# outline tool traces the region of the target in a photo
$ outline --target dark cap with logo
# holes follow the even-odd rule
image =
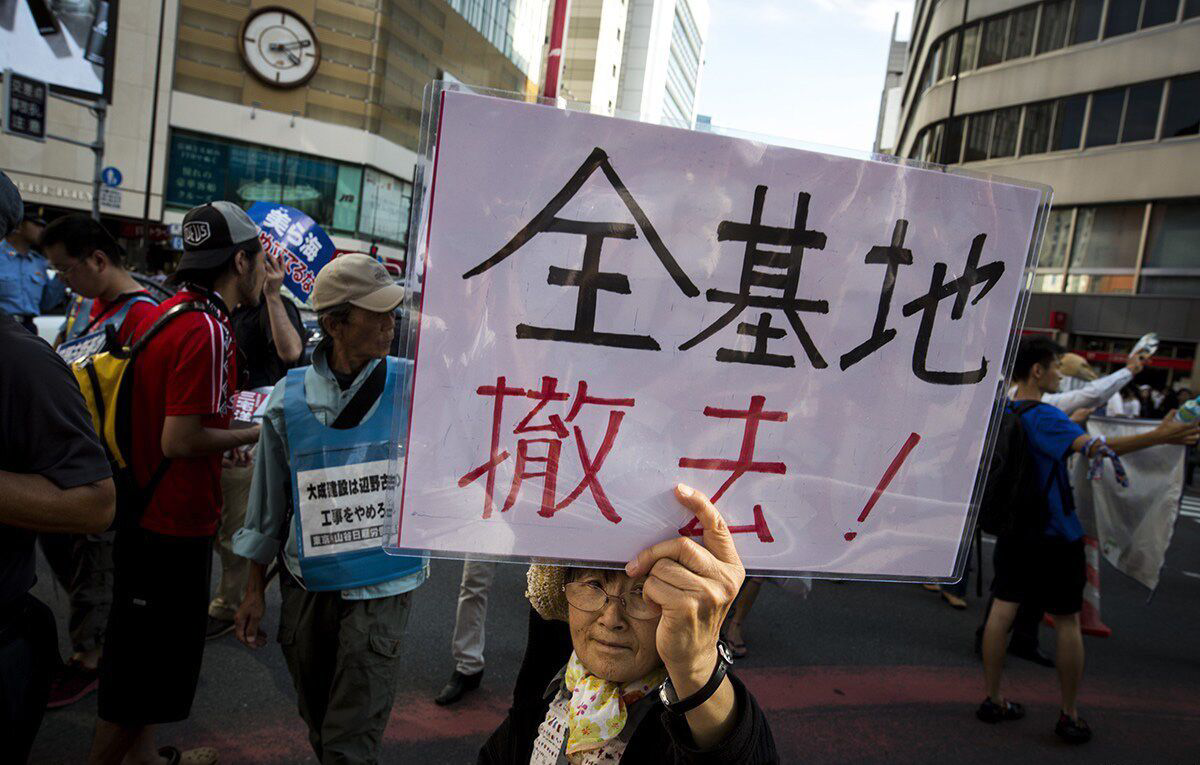
[[[184,253],[178,265],[179,269],[207,269],[223,265],[239,250],[255,253],[262,249],[258,239],[258,227],[241,207],[229,201],[215,201],[192,209],[185,215],[182,227]]]

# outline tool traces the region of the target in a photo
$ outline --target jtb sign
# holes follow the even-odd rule
[[[1047,190],[833,156],[457,93],[444,94],[431,200],[428,257],[398,541],[402,548],[624,562],[641,548],[674,534],[699,535],[668,494],[675,482],[687,482],[713,496],[731,526],[748,569],[898,576],[948,576],[954,567],[1039,216],[1048,200]]]

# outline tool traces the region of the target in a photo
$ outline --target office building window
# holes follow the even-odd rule
[[[969,116],[967,138],[963,161],[967,162],[987,159],[993,116],[993,112],[988,112]]]
[[[1200,73],[1188,76],[1175,78],[1170,81],[1167,106],[1162,134],[1163,138],[1200,134]]]
[[[1006,15],[998,18],[994,18],[984,22],[980,48],[978,66],[983,67],[1001,62],[1004,57],[1007,29],[1010,18]]]
[[[1180,0],[1145,0],[1141,25],[1142,29],[1172,22],[1176,20]]]
[[[943,40],[940,44],[942,51],[940,58],[940,66],[937,80],[940,80],[954,75],[954,67],[957,60],[957,52],[958,34],[954,33]]]
[[[1135,276],[1131,274],[1071,274],[1067,276],[1065,292],[1070,293],[1117,294],[1127,294],[1133,292]]]
[[[1175,275],[1165,276],[1143,275],[1139,287],[1139,293],[1149,294],[1185,296],[1200,296],[1200,277],[1184,277]]]
[[[1033,38],[1038,9],[1034,5],[1013,14],[1010,28],[1006,56],[1006,60],[1016,59],[1029,55],[1032,51]]]
[[[1038,38],[1037,53],[1042,53],[1062,48],[1066,43],[1067,32],[1069,25],[1071,10],[1071,0],[1057,0],[1043,5]]]
[[[1079,148],[1087,99],[1087,95],[1077,95],[1057,100],[1051,148],[1052,151],[1074,149]]]
[[[947,122],[944,132],[940,155],[937,160],[943,164],[955,164],[960,162],[963,142],[963,129],[965,118],[957,117]]]
[[[1143,268],[1200,269],[1200,198],[1157,202],[1153,205],[1144,264]]]
[[[359,234],[363,239],[389,241],[404,245],[406,241],[413,187],[408,182],[366,167],[363,183],[362,203],[359,224]]]
[[[1109,0],[1108,9],[1105,25],[1105,38],[1130,33],[1137,29],[1140,12],[1141,0]]]
[[[1186,19],[1200,17],[1200,0],[1185,0],[1185,3],[1183,11],[1183,18]]]
[[[1125,204],[1090,207],[1082,207],[1078,210],[1070,263],[1071,269],[1112,268],[1135,268],[1138,248],[1144,214],[1144,204]]]
[[[960,71],[965,72],[972,71],[975,67],[975,62],[979,44],[979,25],[975,24],[966,28],[963,33],[963,37],[962,48],[960,52]]]
[[[990,158],[997,158],[1013,156],[1016,150],[1017,133],[1021,111],[1020,107],[1013,107],[995,112],[990,154]]]
[[[1116,88],[1094,93],[1088,123],[1086,146],[1090,147],[1114,144],[1118,139],[1125,94],[1125,88]]]
[[[1123,143],[1135,141],[1151,140],[1155,137],[1162,98],[1162,81],[1134,85],[1129,88],[1120,140]]]
[[[1104,0],[1076,0],[1074,18],[1074,23],[1071,38],[1071,44],[1077,44],[1097,39],[1099,31],[1103,4]]]
[[[1038,268],[1055,268],[1060,269],[1066,264],[1067,249],[1069,238],[1072,213],[1070,209],[1057,209],[1052,209],[1047,220],[1046,229],[1039,256]]]
[[[1054,104],[1053,100],[1025,107],[1025,116],[1021,144],[1021,155],[1044,153],[1049,149],[1050,127]]]
[[[1034,292],[1045,293],[1059,293],[1063,291],[1065,277],[1061,274],[1039,274],[1034,277],[1032,288]]]

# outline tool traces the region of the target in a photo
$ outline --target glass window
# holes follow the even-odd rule
[[[979,25],[975,24],[968,27],[964,30],[962,46],[960,53],[960,72],[967,72],[974,69],[979,40]]]
[[[1136,30],[1140,13],[1141,0],[1109,0],[1108,10],[1105,25],[1105,38],[1132,32]]]
[[[1200,75],[1191,75],[1186,77],[1173,78],[1170,82],[1168,101],[1162,134],[1163,138],[1197,134],[1200,130]]]
[[[1077,95],[1057,100],[1056,105],[1051,151],[1079,148],[1087,99],[1087,95]]]
[[[1076,0],[1073,29],[1071,37],[1071,45],[1094,40],[1098,37],[1102,9],[1104,0]]]
[[[240,206],[247,207],[258,201],[273,202],[282,202],[283,184],[282,184],[285,155],[282,151],[249,145],[229,145],[229,170],[224,198],[234,202]]]
[[[1155,138],[1162,95],[1162,81],[1130,86],[1128,96],[1120,142],[1148,140]]]
[[[984,22],[980,49],[978,66],[983,67],[1001,62],[1004,56],[1007,29],[1009,20],[1009,16],[997,17]]]
[[[1042,53],[1062,48],[1065,44],[1071,9],[1071,0],[1059,0],[1043,4],[1038,37],[1037,53]]]
[[[1021,111],[1020,107],[1013,107],[1006,109],[1000,110],[995,113],[991,144],[990,157],[994,158],[1014,156],[1016,149],[1016,142],[1018,125]]]
[[[1113,144],[1117,142],[1125,97],[1125,88],[1116,88],[1097,92],[1092,95],[1092,104],[1088,124],[1086,146],[1091,147]]]
[[[1066,284],[1066,292],[1071,293],[1115,294],[1132,293],[1134,284],[1134,274],[1108,274],[1102,275],[1072,274],[1067,277]]]
[[[1179,4],[1179,0],[1146,0],[1141,23],[1141,28],[1146,28],[1163,24],[1174,22],[1176,18]]]
[[[1072,268],[1131,268],[1135,266],[1144,213],[1144,204],[1128,204],[1079,208],[1077,217],[1070,264]]]
[[[338,168],[337,164],[328,160],[294,155],[290,155],[286,158],[279,200],[307,214],[324,227],[332,223],[337,194],[337,182]]]
[[[922,158],[926,161],[931,162],[936,162],[940,152],[940,148],[943,137],[944,123],[940,122],[934,125],[930,133],[930,139],[925,154]]]
[[[1200,16],[1200,0],[1185,0],[1185,3],[1183,11],[1183,18],[1187,19]]]
[[[1050,131],[1050,126],[1054,102],[1049,101],[1038,104],[1033,104],[1025,107],[1025,118],[1022,130],[1021,147],[1020,154],[1025,155],[1043,153],[1048,150]]]
[[[957,50],[958,34],[951,34],[942,41],[941,45],[943,52],[940,61],[940,70],[938,74],[938,79],[940,80],[954,75],[954,69],[957,58]]]
[[[1029,55],[1032,49],[1034,29],[1037,15],[1037,7],[1033,6],[1017,12],[1013,14],[1009,34],[1007,50],[1005,58],[1009,60],[1023,57]]]
[[[940,156],[937,160],[943,164],[955,164],[960,162],[962,148],[964,117],[957,117],[947,122],[944,133]]]
[[[367,167],[363,179],[362,203],[359,221],[359,233],[362,238],[405,244],[409,220],[412,192],[410,183]]]
[[[363,167],[349,165],[341,165],[338,170],[332,228],[340,231],[355,232],[359,208],[359,196],[361,191]]]
[[[972,115],[969,119],[967,138],[963,161],[968,162],[986,159],[989,146],[991,128],[993,119],[993,112],[987,112],[980,114]]]
[[[1143,274],[1139,289],[1139,293],[1150,294],[1192,296],[1200,296],[1200,277],[1162,276],[1154,276]]]
[[[1151,268],[1200,268],[1200,199],[1155,202],[1152,210],[1144,267]]]
[[[1060,268],[1066,263],[1067,249],[1069,239],[1072,214],[1072,209],[1052,209],[1047,220],[1045,233],[1039,255],[1038,268]]]
[[[1037,274],[1034,279],[1032,288],[1034,292],[1049,293],[1059,293],[1063,291],[1065,279],[1062,274]]]

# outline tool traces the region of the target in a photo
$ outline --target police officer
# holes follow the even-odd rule
[[[10,316],[32,333],[38,334],[33,319],[43,311],[43,300],[47,297],[48,280],[46,259],[34,250],[46,225],[45,220],[27,205],[21,219],[0,242],[0,312]]]
[[[263,615],[267,565],[279,555],[282,604],[278,635],[314,751],[321,763],[375,762],[395,695],[401,643],[409,613],[411,593],[427,579],[428,559],[390,556],[382,550],[397,480],[389,465],[395,399],[412,364],[387,355],[394,333],[394,313],[404,295],[381,264],[364,254],[345,254],[321,269],[310,297],[326,337],[315,349],[311,366],[292,370],[273,390],[265,411],[244,527],[234,536],[234,551],[252,561],[245,597],[235,617],[237,638],[253,648],[265,644],[266,636],[258,630]]]

